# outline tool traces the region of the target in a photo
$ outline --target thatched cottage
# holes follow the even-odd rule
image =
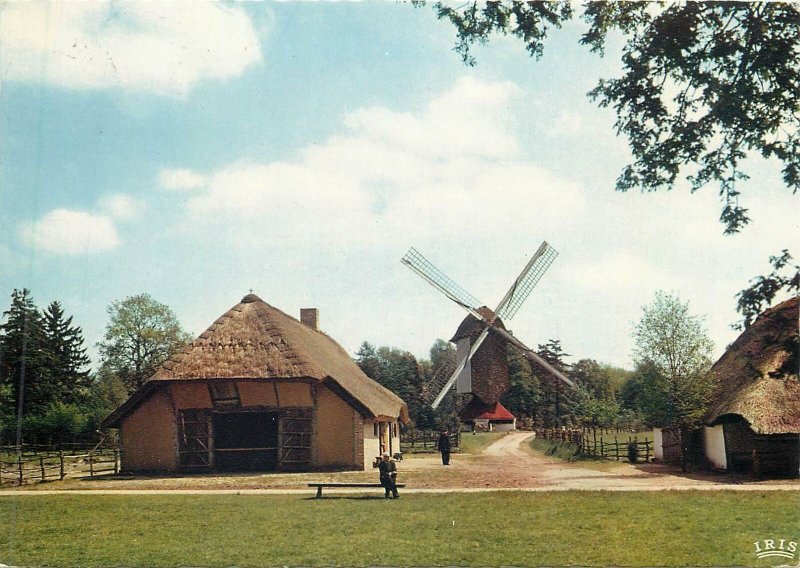
[[[795,297],[767,310],[747,329],[743,332],[711,369],[716,376],[719,386],[703,432],[703,449],[708,462],[716,468],[739,471],[751,471],[757,475],[779,475],[798,476],[800,472],[800,356],[798,321],[800,317],[800,302]]]
[[[383,452],[399,452],[399,424],[408,421],[407,406],[401,399],[366,376],[339,344],[319,330],[317,309],[301,310],[301,322],[250,294],[214,322],[206,331],[166,363],[139,389],[104,421],[105,426],[120,429],[123,471],[162,470],[307,470],[333,468],[364,469]]]

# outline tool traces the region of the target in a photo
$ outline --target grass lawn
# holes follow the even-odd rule
[[[474,434],[462,431],[459,452],[475,455],[479,454],[490,445],[499,439],[506,435],[506,433],[500,432],[480,432]]]
[[[370,497],[306,499],[295,496],[177,495],[32,495],[0,497],[0,564],[27,566],[270,566],[393,565],[519,566],[562,565],[694,566],[775,565],[756,559],[752,543],[765,538],[797,539],[800,522],[800,494],[793,492],[710,492],[594,493],[585,492],[446,494],[435,495],[407,494],[396,502]]]

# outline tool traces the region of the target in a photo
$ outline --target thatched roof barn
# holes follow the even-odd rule
[[[800,333],[798,326],[800,315],[800,302],[794,297],[763,312],[752,325],[741,334],[711,369],[718,382],[718,389],[708,416],[705,437],[706,454],[712,464],[724,469],[739,470],[751,469],[758,474],[798,475],[800,471]]]
[[[121,429],[124,470],[228,469],[288,469],[301,470],[332,467],[362,469],[383,452],[399,452],[399,423],[408,421],[407,406],[401,399],[366,376],[339,344],[319,330],[317,309],[301,310],[301,322],[249,293],[178,354],[165,362],[155,375],[105,420],[104,425]]]

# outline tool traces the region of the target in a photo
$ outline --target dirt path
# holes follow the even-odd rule
[[[443,466],[438,454],[409,458],[398,463],[400,480],[407,484],[406,493],[461,492],[522,490],[529,491],[588,490],[621,491],[695,490],[800,490],[800,480],[743,481],[735,476],[708,473],[684,475],[677,468],[652,464],[565,462],[531,450],[529,444],[531,432],[515,432],[502,437],[478,455],[454,454],[450,466]],[[19,490],[3,489],[0,495],[71,493],[132,494],[288,494],[309,495],[308,482],[329,481],[376,482],[376,471],[330,473],[277,473],[258,474],[143,476],[87,480],[71,480],[30,486]],[[354,491],[345,490],[325,490],[329,493],[346,493]]]

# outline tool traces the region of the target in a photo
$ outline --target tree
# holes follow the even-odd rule
[[[737,310],[743,317],[741,321],[733,325],[734,329],[746,329],[752,322],[766,307],[770,306],[778,293],[782,290],[796,293],[800,292],[800,266],[791,264],[792,257],[785,248],[780,255],[768,258],[774,270],[768,276],[757,276],[751,280],[751,285],[737,294]]]
[[[570,426],[574,424],[575,394],[571,389],[567,390],[563,388],[562,382],[547,371],[533,364],[532,369],[540,381],[542,393],[537,420],[546,427],[561,426]],[[565,374],[569,374],[571,366],[564,361],[570,355],[564,352],[559,340],[550,339],[547,343],[538,345],[537,353],[553,367]]]
[[[634,160],[622,169],[615,186],[618,191],[638,189],[644,192],[673,189],[680,175],[688,181],[693,192],[712,182],[718,184],[722,202],[721,220],[728,235],[740,231],[750,220],[740,195],[739,182],[748,179],[742,163],[753,154],[779,161],[784,183],[795,195],[800,187],[800,59],[800,10],[794,2],[610,2],[586,1],[582,16],[589,26],[580,42],[602,56],[608,35],[617,33],[624,38],[620,77],[602,80],[588,95],[601,106],[615,109],[617,133],[626,136]],[[450,20],[457,32],[456,50],[466,65],[476,64],[469,48],[476,43],[485,44],[494,33],[519,37],[533,57],[540,58],[547,33],[574,17],[569,1],[553,1],[468,3],[455,9],[439,1],[433,6],[439,19]],[[751,317],[754,294],[764,290],[749,288],[740,293],[738,306],[746,324]],[[772,279],[768,282],[790,290],[790,280]]]
[[[636,324],[633,335],[635,340],[634,359],[642,386],[642,408],[650,423],[657,426],[678,428],[682,432],[684,465],[688,456],[688,433],[700,425],[709,405],[714,383],[709,371],[713,344],[703,326],[703,318],[690,314],[688,302],[684,303],[674,296],[658,292],[653,303],[643,307],[642,319]]]
[[[111,303],[107,310],[109,319],[103,341],[98,343],[103,371],[119,376],[130,393],[142,386],[157,369],[159,365],[189,342],[192,338],[181,326],[171,309],[155,300],[147,294],[141,294]]]
[[[534,374],[529,361],[517,348],[509,344],[506,348],[509,372],[509,389],[501,398],[501,403],[513,414],[522,421],[533,421],[539,410],[539,404],[542,397],[542,393],[539,380]]]
[[[88,393],[88,389],[91,384],[90,374],[88,369],[90,362],[84,346],[83,332],[80,327],[72,324],[73,316],[66,317],[60,303],[54,300],[44,311],[42,322],[49,367],[57,401],[66,404],[74,404],[80,402]]]
[[[577,385],[576,408],[576,413],[583,424],[595,428],[609,428],[619,423],[621,410],[618,400],[618,394],[622,384],[628,374],[625,370],[602,364],[590,359],[582,359],[573,365],[570,376]]]
[[[42,317],[36,306],[28,289],[15,289],[12,293],[12,299],[10,307],[4,314],[6,321],[0,328],[0,379],[5,391],[10,391],[10,397],[13,401],[13,408],[6,408],[3,415],[14,415],[19,410],[20,396],[22,400],[22,412],[23,416],[44,410],[55,398],[50,361]]]

